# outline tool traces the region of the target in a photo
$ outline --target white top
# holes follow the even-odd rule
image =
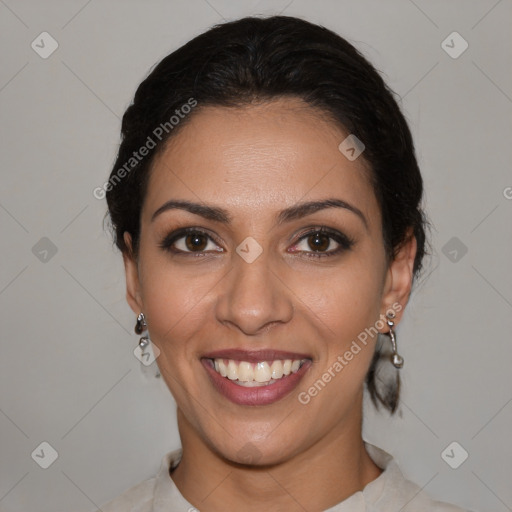
[[[393,457],[378,447],[365,442],[365,447],[370,457],[383,471],[377,478],[365,486],[363,490],[357,492],[325,512],[388,512],[392,511],[411,512],[466,512],[458,507],[433,500],[418,486],[405,478]],[[169,474],[169,467],[175,468],[181,459],[182,450],[178,449],[167,453],[163,458],[160,469],[156,477],[146,480],[129,489],[120,496],[101,507],[101,512],[196,512],[197,510],[183,497]]]

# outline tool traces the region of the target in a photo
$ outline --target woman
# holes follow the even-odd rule
[[[176,401],[182,449],[165,455],[159,473],[101,508],[105,512],[270,510],[275,511],[457,511],[456,507],[431,500],[420,488],[405,479],[390,455],[362,440],[362,403],[365,384],[375,405],[395,412],[399,398],[399,371],[404,362],[397,350],[395,334],[425,252],[425,217],[421,209],[422,183],[409,128],[392,95],[374,68],[345,40],[326,29],[295,18],[278,16],[264,19],[246,18],[212,28],[162,60],[140,86],[122,121],[122,141],[116,163],[105,187],[115,240],[124,257],[128,301],[137,318],[142,352],[152,343],[160,372]]]

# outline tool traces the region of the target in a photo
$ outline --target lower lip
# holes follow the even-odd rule
[[[209,359],[200,359],[203,365],[207,371],[210,379],[216,389],[225,397],[232,402],[241,405],[248,405],[252,406],[263,405],[269,405],[283,398],[295,389],[311,365],[311,360],[306,360],[296,373],[292,373],[285,377],[283,377],[271,384],[264,386],[248,387],[240,386],[229,379],[220,375],[212,366],[213,362]]]

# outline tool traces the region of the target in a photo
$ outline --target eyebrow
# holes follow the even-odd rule
[[[345,209],[353,213],[359,217],[368,231],[368,222],[362,211],[351,204],[337,198],[330,198],[325,200],[304,202],[292,206],[280,211],[277,217],[277,224],[288,222],[302,218],[323,209],[332,208],[340,208]],[[230,224],[233,218],[226,210],[220,207],[212,206],[185,200],[169,200],[157,209],[153,214],[151,218],[151,223],[158,216],[166,211],[176,209],[184,210],[203,217],[209,220],[227,224]]]

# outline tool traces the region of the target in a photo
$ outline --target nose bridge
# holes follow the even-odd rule
[[[291,319],[293,312],[293,304],[283,285],[276,276],[271,266],[271,260],[268,253],[262,252],[254,259],[245,257],[245,254],[239,252],[248,247],[241,243],[237,254],[233,254],[232,270],[228,275],[217,303],[217,318],[223,323],[227,322],[236,326],[246,334],[256,334],[269,324],[277,322],[284,323]],[[254,249],[249,246],[249,252]]]

